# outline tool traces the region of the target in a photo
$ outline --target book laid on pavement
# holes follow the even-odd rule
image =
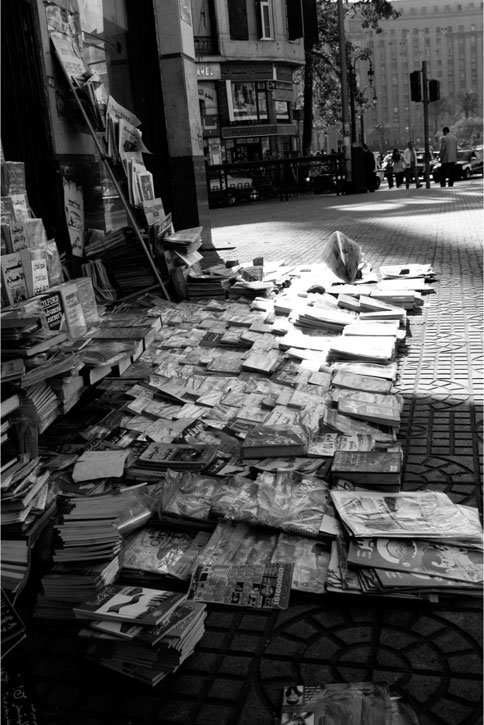
[[[338,514],[347,528],[357,537],[385,537],[444,539],[448,543],[463,542],[466,546],[482,545],[482,526],[476,508],[456,504],[444,493],[431,490],[401,493],[382,493],[374,491],[357,491],[331,490],[330,494]]]
[[[209,565],[198,565],[195,569],[191,579],[187,600],[224,604],[235,606],[245,606],[266,609],[288,609],[294,564],[284,563],[270,563],[266,564],[243,565],[237,566],[213,564]]]
[[[137,459],[136,466],[148,469],[163,470],[170,468],[176,470],[201,470],[207,466],[214,458],[217,452],[216,446],[199,446],[184,444],[151,443],[144,453]]]
[[[140,625],[155,626],[165,620],[184,598],[183,594],[136,586],[124,586],[114,584],[106,587],[94,597],[81,602],[72,609],[76,618],[92,620],[106,620],[127,622]]]
[[[188,580],[200,551],[205,547],[210,537],[210,533],[205,531],[193,532],[171,531],[151,526],[146,526],[130,536],[126,542],[124,552],[123,572],[128,569],[149,572],[155,575],[161,575],[173,577],[182,580]]]
[[[389,394],[392,390],[392,381],[372,376],[355,373],[341,369],[336,370],[331,380],[331,384],[336,387],[345,388],[356,390],[384,394]]]
[[[341,450],[335,452],[331,468],[331,475],[351,481],[357,485],[370,486],[380,486],[386,490],[393,488],[398,491],[400,487],[402,458],[401,452],[380,450],[364,451],[345,451]]]
[[[416,539],[380,538],[364,538],[350,540],[347,557],[348,563],[361,566],[422,574],[478,584],[482,585],[484,577],[483,564],[483,552],[465,547],[458,547],[442,542],[433,542]]]
[[[388,724],[393,722],[392,705],[387,684],[357,682],[355,683],[343,683],[309,686],[291,684],[284,688],[282,701],[280,725],[321,725],[325,723],[349,723],[360,724],[364,722],[373,723]],[[401,722],[415,723],[415,720],[402,720]]]
[[[381,425],[396,427],[400,426],[403,401],[401,397],[394,394],[382,394],[370,392],[345,389],[339,389],[333,393],[333,399],[337,401],[338,411],[343,414]]]
[[[308,445],[307,456],[311,458],[329,457],[333,457],[337,451],[372,451],[375,447],[375,439],[370,435],[359,434],[349,435],[338,433],[326,433],[320,436],[314,436],[310,441]]]
[[[152,647],[159,646],[164,639],[168,645],[175,640],[185,636],[189,631],[205,613],[205,604],[198,602],[190,602],[181,600],[179,604],[165,620],[162,624],[148,627],[140,625],[121,622],[103,621],[94,621],[89,624],[92,628],[116,638],[131,641]]]
[[[308,442],[307,437],[302,428],[296,425],[292,426],[262,425],[249,431],[242,444],[242,454],[243,458],[258,458],[282,456],[304,456],[307,449]]]

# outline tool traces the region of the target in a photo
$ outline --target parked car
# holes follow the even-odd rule
[[[425,172],[425,150],[417,148],[416,150],[417,166],[418,174],[423,177]],[[429,164],[430,172],[431,174],[436,161],[435,155],[433,150],[429,150]]]
[[[241,201],[256,201],[259,197],[259,191],[255,186],[252,177],[234,173],[225,173],[222,171],[217,171],[216,175],[209,177],[209,204],[212,206],[220,206],[233,205]]]
[[[457,161],[455,167],[455,180],[469,179],[474,175],[479,175],[483,176],[483,146],[463,149],[458,150],[457,157]],[[432,170],[432,177],[435,183],[440,183],[440,173],[441,165],[439,161],[434,166]]]

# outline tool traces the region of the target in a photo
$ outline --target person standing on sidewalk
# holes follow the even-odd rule
[[[411,181],[415,177],[416,188],[419,188],[423,185],[420,183],[417,166],[417,160],[415,150],[411,141],[409,141],[406,148],[403,153],[403,156],[405,164],[405,176],[406,188],[408,189]]]
[[[374,192],[377,186],[376,179],[376,163],[374,155],[369,149],[366,144],[362,144],[363,154],[363,158],[364,172],[365,182],[368,192]]]
[[[440,175],[440,186],[444,189],[446,178],[448,178],[448,186],[452,187],[454,183],[455,173],[455,164],[457,160],[457,139],[450,131],[447,126],[442,128],[443,134],[440,141],[440,160],[441,164]]]

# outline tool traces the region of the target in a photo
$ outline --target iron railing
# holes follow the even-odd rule
[[[207,166],[207,181],[210,206],[235,204],[239,201],[279,197],[281,201],[288,200],[290,196],[312,193],[326,193],[343,194],[345,186],[345,166],[343,154],[327,155],[266,160]]]

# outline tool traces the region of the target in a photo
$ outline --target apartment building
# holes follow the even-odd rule
[[[468,91],[477,92],[482,105],[483,71],[483,1],[472,0],[392,0],[392,6],[401,13],[399,18],[380,22],[381,33],[361,28],[361,22],[347,20],[346,37],[362,50],[369,49],[374,73],[373,85],[377,98],[376,105],[365,110],[364,118],[367,141],[375,148],[385,150],[392,147],[403,147],[410,138],[418,145],[423,146],[425,141],[424,134],[423,104],[411,102],[409,73],[422,69],[422,62],[426,61],[427,77],[440,81],[440,97],[449,99],[449,110],[436,112],[438,108],[429,103],[429,142],[433,143],[443,124],[451,125],[459,116],[458,94]],[[361,58],[353,64],[361,89],[367,85],[368,62]]]
[[[271,156],[285,156],[298,152],[298,129],[294,114],[296,95],[294,83],[294,71],[304,65],[304,37],[317,32],[315,0],[192,0],[192,13],[199,100],[203,131],[204,156],[210,164],[262,159]]]

